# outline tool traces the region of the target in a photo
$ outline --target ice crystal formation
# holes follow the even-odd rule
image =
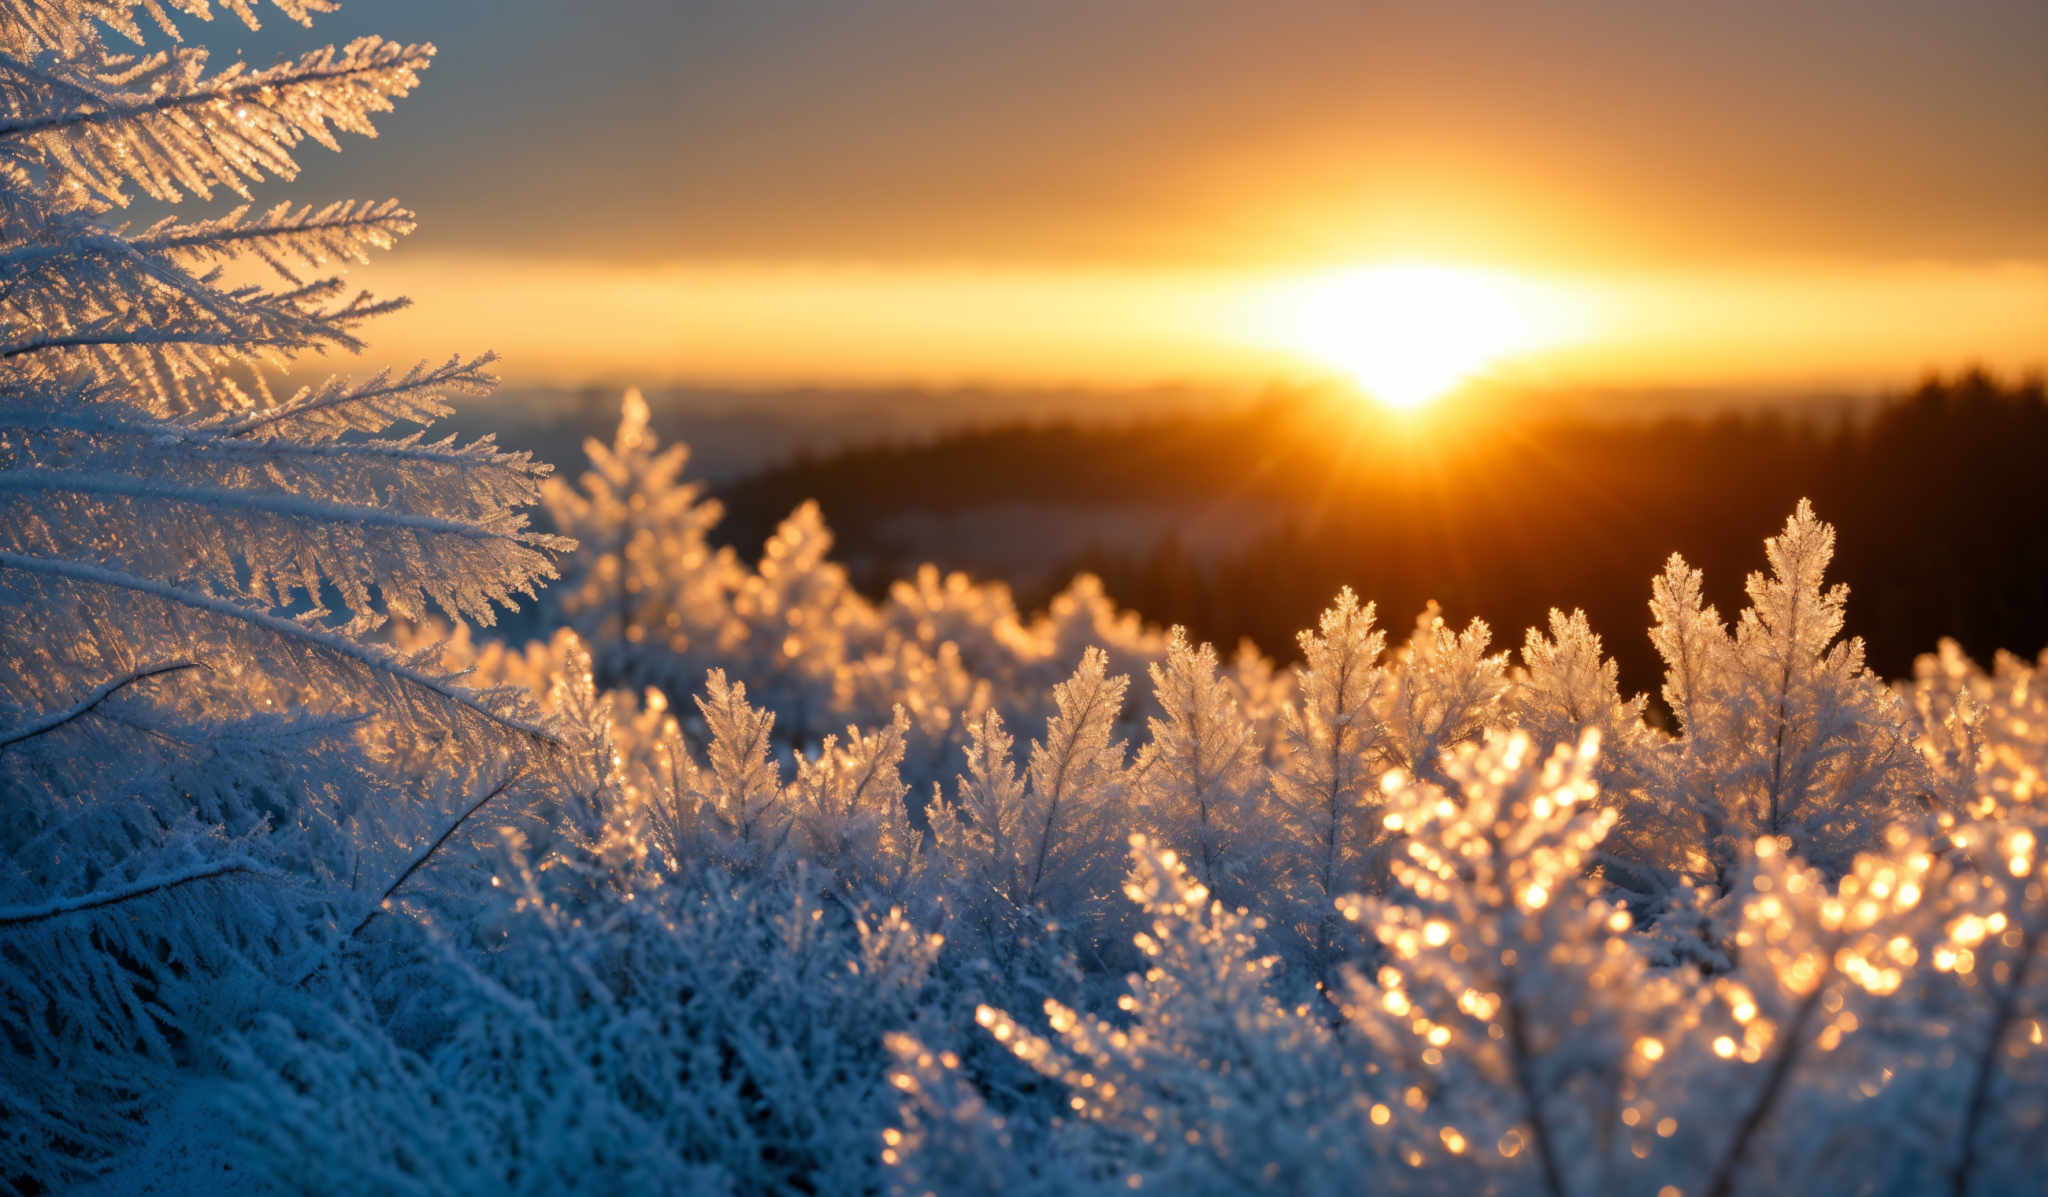
[[[2006,1193],[2039,1186],[2048,1116],[2048,701],[2041,664],[2003,656],[1986,672],[1943,644],[1896,686],[1865,669],[1845,591],[1826,581],[1835,532],[1803,503],[1770,541],[1732,622],[1707,605],[1702,574],[1675,556],[1645,593],[1669,717],[1625,693],[1585,616],[1561,610],[1506,651],[1483,622],[1454,628],[1432,608],[1391,639],[1372,604],[1339,593],[1288,669],[1145,624],[1084,577],[1036,614],[999,586],[926,569],[874,602],[852,588],[816,506],[794,511],[753,565],[707,539],[719,516],[629,394],[618,434],[572,485],[522,456],[425,433],[449,394],[486,385],[481,360],[282,387],[309,354],[349,349],[385,301],[347,294],[334,271],[412,227],[393,202],[263,207],[253,197],[307,139],[332,146],[410,90],[432,51],[369,38],[270,67],[217,69],[178,37],[210,13],[202,0],[0,0],[0,790],[0,1188],[127,1191],[901,1193]],[[511,645],[476,629],[561,569],[539,603],[550,637]],[[135,226],[116,219],[131,196],[187,205],[226,193],[232,207]],[[279,0],[279,16],[310,21],[326,0]],[[562,539],[524,523],[539,500]]]

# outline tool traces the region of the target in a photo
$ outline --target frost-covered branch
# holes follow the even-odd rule
[[[55,899],[28,906],[0,907],[0,927],[11,927],[41,922],[67,914],[115,905],[210,878],[236,874],[270,875],[275,871],[247,857],[233,857],[174,873],[147,877],[119,886],[72,897]]]
[[[1782,1030],[1780,1042],[1765,1079],[1743,1112],[1707,1186],[1708,1197],[1728,1197],[1733,1192],[1737,1177],[1747,1162],[1752,1144],[1760,1131],[1768,1124],[1787,1088],[1787,1084],[1803,1054],[1812,1020],[1820,1008],[1828,976],[1824,975],[1816,981],[1812,991],[1800,1001],[1791,1020]],[[1824,953],[1830,963],[1823,967],[1832,969],[1832,952]]]
[[[347,661],[368,670],[414,685],[453,705],[467,709],[491,723],[550,745],[559,745],[559,740],[548,728],[495,710],[467,691],[426,674],[356,640],[186,588],[79,561],[49,559],[0,550],[0,568],[9,568],[96,585],[127,590],[241,623]]]
[[[88,713],[121,689],[144,679],[200,666],[194,661],[175,661],[138,668],[99,684],[69,707],[34,718],[14,728],[0,730],[0,749],[45,733]]]
[[[468,820],[490,802],[504,793],[527,772],[523,767],[512,770],[501,780],[482,793],[439,833],[437,837],[423,848],[385,889],[344,938],[352,938],[385,910],[393,894],[424,866]]]
[[[268,493],[247,488],[180,487],[150,480],[130,479],[99,474],[48,469],[0,470],[0,492],[46,491],[115,496],[236,511],[248,511],[298,517],[325,522],[396,529],[476,540],[493,540],[522,545],[558,544],[558,539],[517,529],[493,528],[469,522],[369,507],[320,502],[287,493]]]
[[[466,362],[454,357],[438,368],[414,367],[394,382],[385,370],[368,383],[353,387],[334,382],[301,392],[298,397],[277,407],[209,427],[208,432],[227,437],[243,437],[265,431],[276,432],[277,425],[302,420],[337,409],[372,410],[382,401],[403,398],[409,400],[402,411],[419,415],[401,415],[397,418],[416,418],[420,415],[442,414],[438,406],[428,407],[436,390],[474,394],[487,389],[497,381],[484,368],[497,360],[495,354],[485,354]]]
[[[185,191],[205,195],[217,184],[247,195],[245,181],[268,173],[287,178],[295,171],[288,150],[306,138],[336,149],[331,129],[370,133],[369,112],[389,110],[391,100],[409,92],[435,52],[430,45],[405,45],[365,36],[339,50],[328,46],[268,69],[253,70],[237,62],[208,80],[204,51],[171,51],[136,60],[109,60],[102,78],[81,71],[72,82],[98,93],[91,103],[62,103],[0,121],[0,143],[34,143],[62,139],[67,163],[96,194],[120,203],[120,180],[133,180],[156,199],[177,200]]]
[[[2012,972],[1999,994],[1984,1044],[1973,1064],[1969,1095],[1958,1132],[1959,1155],[1951,1176],[1954,1197],[1969,1197],[1978,1163],[1977,1142],[1987,1115],[1992,1084],[2034,966],[2048,937],[2048,924],[2031,926],[2023,932],[2013,958]]]

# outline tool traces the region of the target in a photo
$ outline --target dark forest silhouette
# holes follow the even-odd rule
[[[1754,548],[1802,495],[1841,530],[1836,577],[1852,586],[1850,632],[1866,639],[1873,669],[1898,677],[1945,635],[1982,657],[2002,648],[2030,655],[2048,642],[2047,403],[2040,378],[2007,383],[1975,370],[1927,380],[1863,418],[1816,421],[1773,410],[1641,423],[1546,419],[1539,414],[1451,409],[1421,421],[1371,416],[1329,397],[1289,394],[1248,409],[1111,426],[1011,425],[794,461],[723,490],[731,512],[720,534],[755,551],[776,519],[806,497],[819,499],[862,583],[878,590],[911,566],[878,530],[879,521],[911,511],[947,512],[1053,498],[1082,505],[1166,504],[1183,511],[1190,531],[1221,505],[1266,504],[1276,515],[1270,530],[1236,551],[1202,554],[1171,531],[1145,552],[1098,550],[1075,556],[1060,573],[1096,572],[1119,603],[1223,645],[1247,638],[1267,652],[1291,660],[1295,636],[1344,584],[1378,603],[1386,621],[1401,626],[1434,599],[1455,622],[1479,615],[1494,626],[1497,648],[1511,647],[1554,606],[1584,609],[1621,664],[1626,688],[1654,692],[1657,666],[1647,638],[1647,579],[1674,548],[1707,572],[1710,599],[1726,614],[1741,608],[1743,579],[1759,565]],[[1020,578],[1020,602],[1041,603],[1058,581]]]

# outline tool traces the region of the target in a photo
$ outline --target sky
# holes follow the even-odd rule
[[[397,359],[494,346],[510,380],[1160,380],[1331,372],[1411,387],[1474,374],[1613,384],[1903,384],[1930,367],[2038,368],[2048,356],[2048,10],[2041,0],[1534,0],[1518,4],[1199,0],[351,0],[308,32],[274,19],[259,35],[207,30],[217,52],[258,58],[369,32],[441,47],[421,89],[340,157],[309,147],[301,179],[265,195],[399,197],[420,212],[421,230],[362,280],[412,295],[417,308],[381,329],[373,353]]]

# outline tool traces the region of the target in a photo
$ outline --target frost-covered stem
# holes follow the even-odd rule
[[[154,237],[145,235],[134,240],[133,245],[141,250],[167,252],[205,245],[216,245],[309,233],[328,232],[390,223],[399,213],[370,214],[348,214],[322,220],[312,220],[297,224],[281,223],[242,225],[226,229],[211,229]]]
[[[1331,748],[1331,780],[1325,796],[1326,804],[1323,851],[1318,878],[1324,900],[1313,949],[1318,982],[1327,968],[1335,921],[1333,903],[1335,896],[1337,864],[1341,847],[1342,799],[1347,783],[1345,772],[1347,739],[1354,730],[1348,718],[1341,725],[1334,727]],[[1335,692],[1341,705],[1352,671],[1352,662],[1348,655],[1339,664]]]
[[[117,123],[164,112],[205,107],[247,98],[272,90],[319,84],[392,70],[396,61],[379,61],[283,77],[257,75],[230,87],[170,93],[145,103],[106,107],[84,112],[66,112],[0,125],[0,141],[11,140],[52,130],[107,123]]]
[[[1527,1108],[1534,1148],[1550,1197],[1568,1197],[1556,1159],[1538,1088],[1532,1070],[1532,1053],[1526,1018],[1521,1003],[1516,971],[1510,967],[1501,976],[1502,1002],[1506,1025],[1505,1029],[1515,1078]],[[1497,830],[1486,837],[1497,875],[1506,875],[1508,864],[1506,846]]]
[[[1686,633],[1687,629],[1682,624],[1677,639],[1678,659],[1674,667],[1683,681],[1683,704],[1672,703],[1673,712],[1685,734],[1685,755],[1689,762],[1696,755],[1695,743],[1701,734],[1700,723],[1696,709],[1696,700],[1699,683],[1699,674],[1694,657],[1694,637]]]
[[[390,384],[354,390],[340,390],[324,395],[314,395],[299,403],[287,403],[234,422],[210,428],[209,432],[230,437],[245,436],[280,420],[295,418],[330,407],[365,402],[394,395],[443,387],[488,386],[495,380],[482,369],[497,360],[495,353],[487,353],[467,363],[454,360],[427,375],[410,375]]]
[[[519,732],[552,747],[562,747],[561,741],[544,727],[495,711],[475,696],[397,661],[386,659],[361,643],[301,624],[295,620],[243,607],[229,600],[90,563],[46,558],[0,550],[0,566],[143,593],[179,605],[245,623],[296,643],[338,656],[369,670],[414,684],[507,730]]]
[[[328,407],[365,402],[394,395],[443,387],[488,385],[494,380],[482,370],[498,359],[494,353],[487,353],[467,363],[454,360],[426,375],[410,375],[392,383],[355,390],[339,390],[323,395],[316,394],[299,403],[287,403],[234,422],[209,428],[209,432],[228,437],[245,436],[280,420],[296,418]]]
[[[1024,896],[1025,904],[1029,905],[1035,902],[1039,885],[1042,879],[1053,828],[1063,796],[1064,783],[1049,796],[1045,815],[1039,830],[1038,842],[1034,855],[1031,879]],[[1065,764],[1063,760],[1060,774],[1064,774]]]
[[[1786,696],[1781,692],[1777,715],[1777,725],[1774,738],[1771,785],[1768,796],[1768,809],[1767,830],[1774,836],[1779,833],[1785,730],[1785,722],[1788,714]]]
[[[2045,926],[2037,922],[2023,937],[2012,979],[2000,997],[1983,1051],[1979,1057],[1959,1137],[1961,1153],[1952,1175],[1952,1192],[1958,1197],[1967,1197],[1976,1162],[1975,1141],[1988,1101],[1991,1082],[1997,1071],[1999,1052],[2013,1019]]]
[[[1189,713],[1190,757],[1189,766],[1190,782],[1197,808],[1201,859],[1200,879],[1213,899],[1217,894],[1213,840],[1208,797],[1208,788],[1204,783],[1202,773],[1202,746],[1200,705],[1198,700],[1191,705]]]
[[[48,732],[89,712],[115,693],[129,685],[148,678],[200,666],[196,661],[177,661],[143,667],[108,680],[95,687],[70,707],[38,717],[15,728],[0,732],[0,749]]]
[[[233,874],[270,874],[270,870],[245,857],[226,859],[180,873],[144,878],[120,887],[28,906],[0,908],[0,927],[10,927],[40,922],[66,914],[109,906],[209,878]]]
[[[1784,634],[1786,646],[1778,691],[1767,826],[1769,833],[1775,836],[1780,830],[1785,744],[1790,711],[1790,694],[1792,681],[1793,657],[1799,646],[1799,619],[1803,589],[1797,585],[1789,587],[1791,598],[1789,625]]]
[[[495,786],[483,794],[441,832],[384,891],[345,938],[352,938],[384,910],[384,905],[398,889],[416,873],[456,832],[466,821],[492,800],[500,795],[524,775],[526,769],[522,766],[509,774]]]
[[[1066,789],[1066,777],[1078,747],[1077,738],[1069,737],[1067,751],[1061,755],[1054,777],[1047,808],[1035,851],[1031,881],[1025,896],[1025,906],[1035,903],[1039,885],[1042,879],[1054,823]],[[1101,697],[1098,687],[1091,688],[1088,704],[1070,721],[1074,728],[1086,727]]]
[[[338,523],[352,523],[367,527],[385,527],[478,540],[500,540],[520,544],[531,544],[535,538],[530,534],[495,530],[472,522],[391,511],[381,507],[339,504],[288,494],[256,492],[245,488],[185,487],[147,479],[131,479],[83,471],[34,469],[0,472],[0,491],[55,491],[145,499],[227,510],[244,509],[278,515],[313,518]]]
[[[860,810],[869,786],[874,783],[879,775],[880,767],[880,756],[871,756],[865,763],[860,779],[852,789],[846,801],[844,810],[839,812],[842,817],[850,818]]]
[[[1740,1123],[1707,1191],[1707,1197],[1728,1197],[1732,1193],[1735,1176],[1755,1135],[1763,1126],[1784,1089],[1800,1056],[1806,1027],[1820,1002],[1831,975],[1835,945],[1831,944],[1825,956],[1830,962],[1829,972],[1823,975],[1797,1010],[1784,1035],[1784,1047],[1774,1059],[1771,1072],[1757,1098]]]
[[[148,278],[171,283],[186,294],[216,309],[222,307],[221,296],[193,285],[176,272],[147,259],[141,251],[143,240],[128,241],[113,235],[80,235],[60,244],[13,244],[0,253],[0,275],[7,278],[10,288],[22,281],[36,268],[47,262],[94,258],[112,259],[132,264]],[[0,54],[0,69],[5,67],[6,57]]]
[[[1508,1041],[1517,1085],[1521,1090],[1528,1110],[1534,1149],[1544,1177],[1547,1190],[1554,1197],[1566,1197],[1566,1190],[1555,1157],[1550,1135],[1531,1068],[1532,1063],[1526,1023],[1513,975],[1511,971],[1503,980],[1504,1009]]]
[[[36,337],[0,348],[0,359],[9,359],[45,350],[118,345],[160,345],[183,344],[221,347],[256,342],[262,339],[250,335],[195,331],[184,333],[171,332],[157,335],[127,334],[117,335],[101,332]]]

